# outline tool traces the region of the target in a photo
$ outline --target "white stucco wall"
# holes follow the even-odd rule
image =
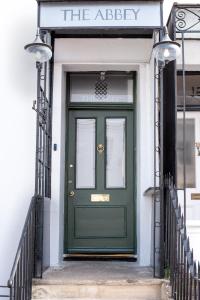
[[[36,15],[37,13],[36,2],[32,0],[22,0],[18,1],[6,1],[2,3],[0,15],[0,34],[1,38],[0,55],[1,59],[0,76],[0,194],[0,279],[0,284],[5,284],[8,278],[18,243],[28,206],[34,190],[35,127],[35,113],[31,110],[32,102],[35,98],[36,78],[35,68],[32,59],[25,52],[23,48],[25,44],[34,38],[36,26]]]
[[[0,139],[1,143],[0,152],[0,190],[1,194],[0,199],[1,206],[0,213],[0,284],[5,284],[11,268],[27,210],[32,195],[34,190],[34,169],[35,147],[35,113],[31,110],[32,102],[36,96],[36,74],[33,60],[25,52],[23,48],[26,43],[30,42],[35,37],[36,25],[37,6],[35,0],[24,0],[16,1],[3,1],[1,5],[0,20],[0,28],[1,40],[0,55],[1,59],[0,78]],[[164,14],[166,20],[173,0],[165,0],[164,5]],[[141,198],[142,192],[149,185],[150,181],[145,172],[145,166],[140,170],[145,177],[145,183],[141,188]],[[144,78],[149,76],[149,67],[143,64],[139,67]],[[179,2],[197,3],[196,0],[183,0]],[[52,212],[57,208],[52,201]],[[146,248],[146,241],[143,241],[141,247]],[[59,240],[53,240],[52,244],[59,242]],[[145,147],[141,156],[146,154]],[[54,190],[61,188],[55,185]],[[142,200],[145,205],[146,201],[143,197]],[[149,139],[149,135],[142,137]],[[59,123],[57,130],[62,126]],[[142,118],[139,123],[142,124]]]

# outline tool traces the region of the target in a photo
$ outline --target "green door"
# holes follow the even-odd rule
[[[67,195],[66,197],[67,205],[65,248],[65,253],[136,253],[135,224],[134,185],[134,138],[133,111],[103,110],[69,110],[68,142],[67,179]]]

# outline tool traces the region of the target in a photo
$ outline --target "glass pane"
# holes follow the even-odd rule
[[[70,102],[83,102],[87,103],[89,102],[100,103],[104,103],[108,102],[113,103],[133,103],[133,78],[131,73],[112,73],[100,72],[98,73],[74,73],[70,74]]]
[[[95,139],[96,123],[95,119],[77,119],[76,128],[76,188],[95,188]]]
[[[125,143],[126,145],[125,136],[125,130],[126,122],[124,118],[116,118],[114,119],[106,119],[106,131],[107,147],[107,151],[106,174],[106,187],[109,188],[125,188]]]
[[[196,73],[194,74],[190,73],[186,73],[186,78],[185,76],[186,84],[186,105],[189,106],[200,106],[200,73]],[[178,105],[183,105],[183,78],[181,74],[177,76],[177,85],[178,101]]]
[[[186,151],[185,155],[186,165],[186,187],[189,188],[195,188],[196,184],[195,175],[195,120],[193,119],[186,119],[186,136],[185,151]],[[183,165],[184,161],[183,142],[183,119],[178,119],[177,122],[177,178],[178,188],[183,188],[184,186],[184,182]]]

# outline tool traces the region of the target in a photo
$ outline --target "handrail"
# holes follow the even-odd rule
[[[19,243],[16,255],[14,261],[14,262],[10,275],[8,282],[8,286],[11,287],[13,283],[14,277],[16,273],[17,267],[19,262],[22,249],[24,239],[27,233],[27,229],[28,225],[31,215],[33,209],[35,209],[35,205],[36,199],[35,197],[32,197],[31,201],[26,218],[25,223],[23,228],[21,237]]]
[[[200,298],[200,262],[195,261],[193,255],[193,249],[190,248],[190,244],[186,229],[186,225],[184,222],[184,218],[181,212],[181,208],[178,202],[177,190],[173,184],[173,180],[169,175],[165,180],[165,249],[165,269],[166,273],[169,277],[172,290],[172,297],[175,299],[182,299],[186,300],[190,299],[199,300]]]
[[[26,218],[17,250],[10,276],[6,286],[0,286],[0,288],[8,288],[8,295],[0,295],[0,298],[7,297],[11,300],[20,300],[22,299],[31,300],[32,290],[32,279],[34,276],[36,267],[35,262],[37,254],[35,250],[37,246],[36,235],[37,237],[37,228],[38,216],[41,212],[40,211],[43,206],[40,205],[39,202],[43,203],[43,198],[39,196],[34,196],[31,200]]]

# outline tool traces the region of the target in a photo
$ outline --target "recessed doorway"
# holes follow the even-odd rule
[[[135,72],[84,72],[82,73],[69,73],[67,77],[68,99],[68,115],[66,155],[66,181],[64,254],[91,253],[125,253],[136,254],[136,241],[135,174],[135,121],[134,117],[135,97]]]

